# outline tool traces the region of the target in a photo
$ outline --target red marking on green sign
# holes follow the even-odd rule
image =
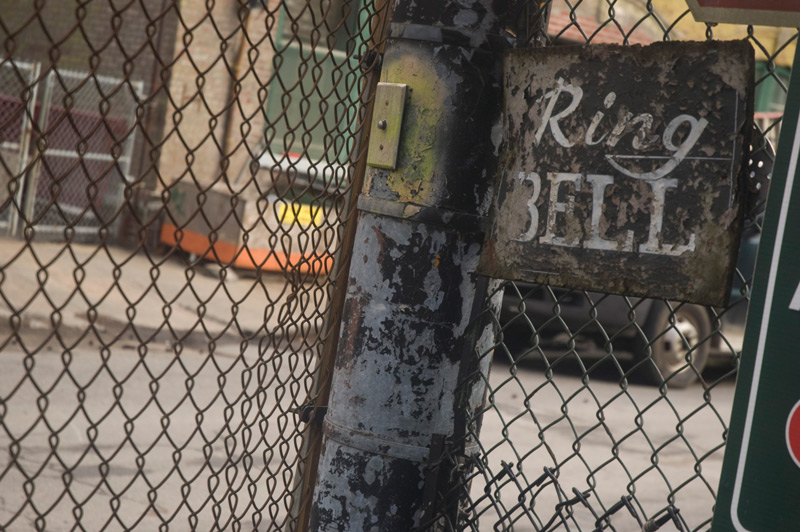
[[[800,401],[798,401],[792,409],[787,421],[786,430],[786,439],[787,447],[794,462],[800,467]]]

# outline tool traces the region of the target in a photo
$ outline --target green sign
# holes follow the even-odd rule
[[[729,434],[713,524],[711,532],[775,532],[800,530],[800,395],[800,181],[798,162],[800,155],[800,78],[793,76],[789,91],[760,244]],[[793,65],[800,66],[800,47]]]

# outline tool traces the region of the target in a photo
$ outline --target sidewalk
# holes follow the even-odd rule
[[[93,244],[73,244],[68,248],[60,243],[34,243],[27,248],[24,241],[0,237],[0,345],[5,344],[18,321],[22,342],[56,334],[68,345],[92,330],[103,344],[123,339],[145,342],[154,339],[185,342],[236,341],[266,334],[289,334],[295,326],[295,320],[322,322],[317,308],[302,308],[297,301],[319,302],[322,309],[327,299],[322,278],[315,284],[295,284],[284,274],[247,272],[243,275],[232,269],[222,269],[215,263],[176,253],[159,256],[116,247],[103,248]],[[314,297],[297,297],[309,291]]]

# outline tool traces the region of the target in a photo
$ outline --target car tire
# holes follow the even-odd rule
[[[660,302],[655,302],[652,306],[642,329],[645,336],[637,339],[634,353],[641,372],[647,382],[659,386],[665,382],[672,388],[684,388],[695,382],[709,360],[711,324],[707,311],[703,307],[687,304],[673,306],[674,312],[671,312],[668,306]],[[674,313],[674,320],[669,319]]]

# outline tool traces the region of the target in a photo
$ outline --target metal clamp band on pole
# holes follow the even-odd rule
[[[395,218],[412,222],[422,223],[465,232],[484,232],[486,228],[487,218],[483,216],[478,216],[467,213],[415,204],[411,203],[403,203],[364,195],[360,195],[358,199],[358,209],[363,212],[367,212]]]
[[[389,28],[389,38],[413,40],[453,45],[477,49],[479,48],[494,51],[502,51],[511,47],[509,41],[505,36],[498,34],[487,34],[481,31],[454,27],[448,27],[406,23],[392,23]]]
[[[323,430],[326,437],[350,448],[390,457],[417,462],[428,462],[430,457],[430,447],[426,447],[407,444],[392,440],[382,438],[347,427],[341,426],[325,418],[323,422]],[[465,451],[467,455],[474,454],[478,449],[478,445],[474,444],[467,447]]]

